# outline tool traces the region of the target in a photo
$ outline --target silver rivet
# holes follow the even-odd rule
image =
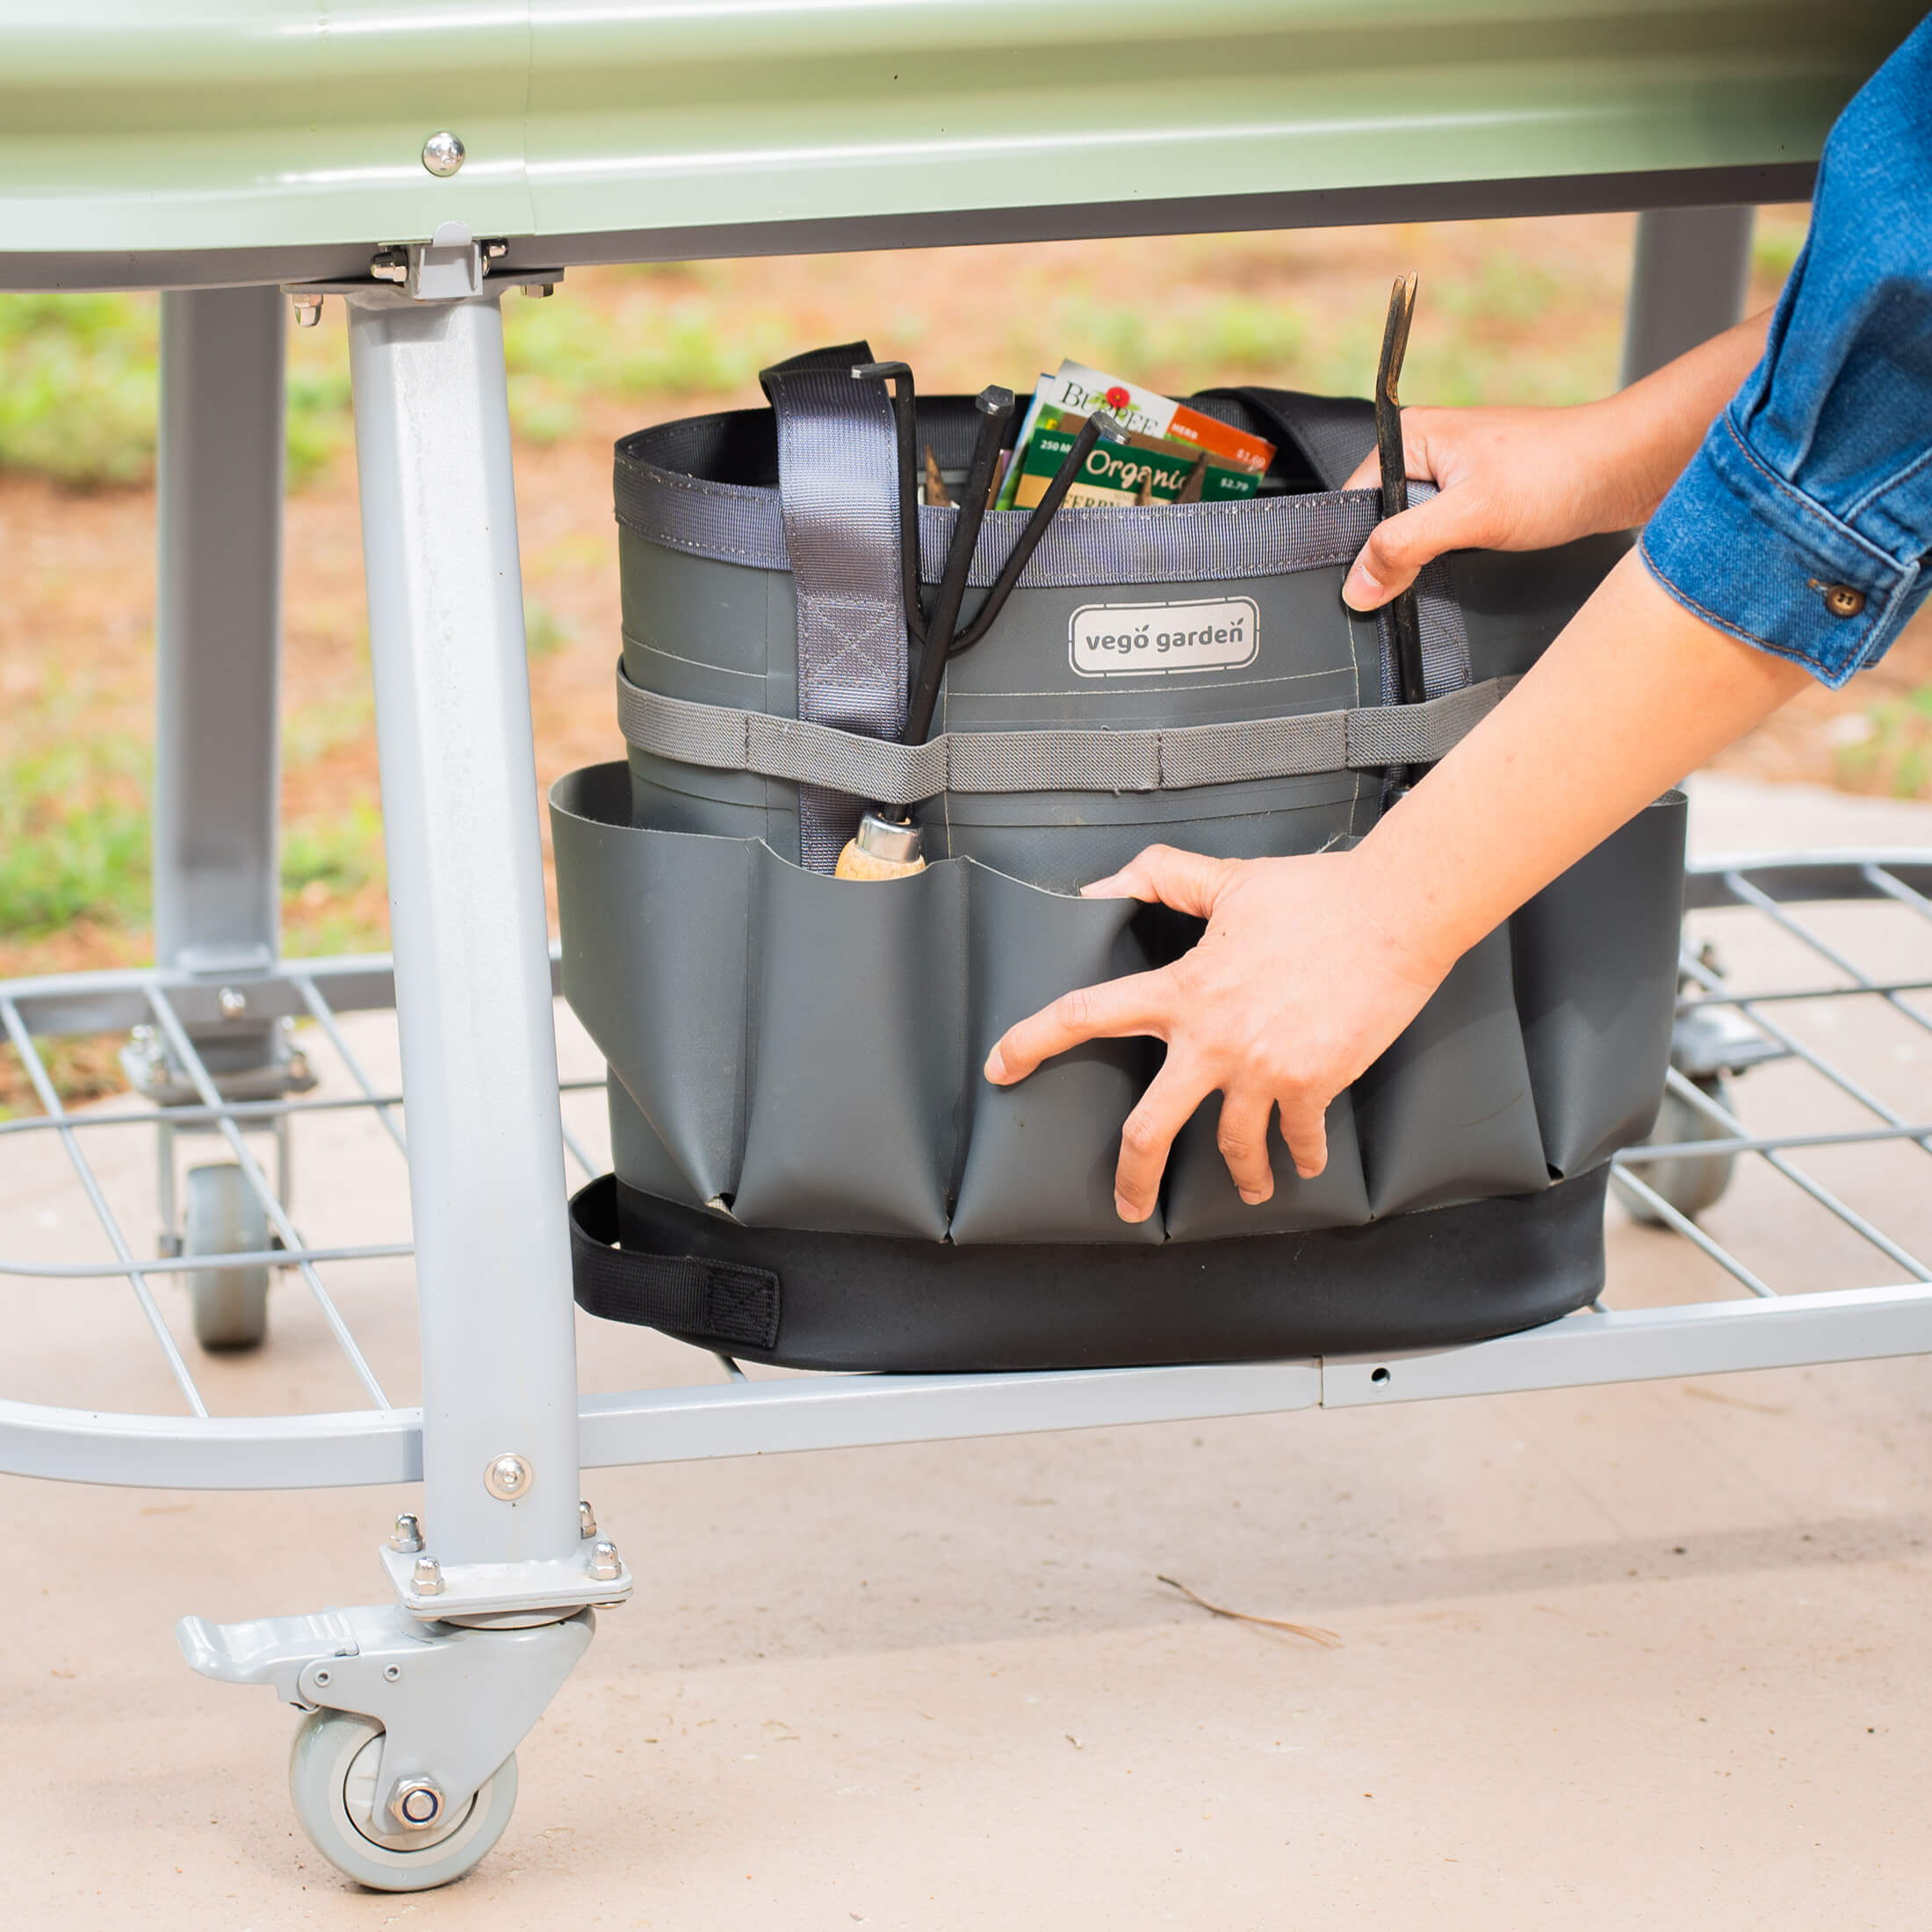
[[[419,1552],[424,1547],[419,1517],[412,1514],[400,1514],[395,1520],[394,1527],[388,1539],[390,1548],[400,1553],[407,1554]]]
[[[463,142],[452,131],[442,130],[431,134],[425,142],[422,153],[422,164],[429,172],[441,179],[455,176],[465,163],[465,151]]]
[[[393,1663],[385,1668],[384,1676],[386,1681],[393,1683],[400,1680],[401,1673],[400,1667]]]
[[[314,1675],[315,1683],[319,1686],[326,1686],[331,1680],[331,1672],[324,1668],[315,1671]]]
[[[221,1018],[231,1021],[238,1020],[246,1014],[248,1008],[247,995],[239,988],[227,986],[220,989],[217,997],[217,1004]]]
[[[580,1500],[580,1533],[582,1539],[595,1539],[598,1533],[598,1527],[593,1507],[588,1500]]]
[[[500,1500],[515,1501],[526,1493],[533,1480],[533,1472],[525,1459],[514,1453],[505,1453],[494,1459],[487,1467],[485,1474],[486,1488],[491,1495]]]
[[[617,1580],[622,1573],[622,1566],[616,1545],[606,1539],[594,1542],[590,1554],[588,1574],[593,1581],[609,1582]]]
[[[439,1561],[432,1557],[425,1555],[417,1558],[412,1568],[411,1587],[417,1595],[434,1596],[443,1593],[444,1586]]]
[[[391,1814],[406,1828],[415,1830],[426,1828],[435,1822],[443,1807],[442,1793],[430,1780],[418,1777],[399,1781],[390,1802]]]

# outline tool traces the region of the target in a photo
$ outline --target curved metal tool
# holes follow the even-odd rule
[[[1393,285],[1376,377],[1374,405],[1383,517],[1402,515],[1408,508],[1408,489],[1398,386],[1410,330],[1417,284],[1415,272],[1396,278]],[[1420,703],[1426,696],[1416,590],[1412,585],[1397,595],[1388,607],[1394,648],[1397,703]]]

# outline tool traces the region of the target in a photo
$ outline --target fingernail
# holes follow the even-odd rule
[[[1002,1085],[1006,1078],[1006,1071],[1000,1046],[996,1044],[988,1056],[983,1071],[987,1080]]]
[[[1081,897],[1124,896],[1120,889],[1121,875],[1115,874],[1092,882],[1079,889]]]
[[[1359,561],[1352,569],[1344,583],[1342,594],[1344,602],[1354,609],[1365,612],[1375,609],[1384,601],[1385,594],[1382,587]]]
[[[1137,1209],[1121,1194],[1116,1193],[1114,1199],[1117,1214],[1124,1222],[1137,1223],[1145,1218],[1145,1214]]]
[[[1241,1200],[1249,1206],[1259,1206],[1267,1197],[1259,1192],[1244,1188],[1239,1190]]]

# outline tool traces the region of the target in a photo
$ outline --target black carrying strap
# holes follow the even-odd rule
[[[769,1352],[777,1343],[781,1311],[779,1276],[772,1271],[691,1254],[669,1256],[620,1248],[616,1176],[607,1175],[588,1184],[572,1199],[569,1208],[574,1299],[586,1311],[603,1318],[660,1329],[723,1347],[751,1347]]]

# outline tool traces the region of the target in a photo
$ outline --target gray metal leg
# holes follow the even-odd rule
[[[1689,208],[1647,212],[1640,217],[1627,314],[1621,382],[1627,386],[1734,324],[1741,317],[1748,281],[1754,210],[1748,206]]]
[[[272,288],[166,293],[162,297],[158,509],[157,700],[153,852],[156,958],[160,965],[207,974],[268,970],[278,954],[278,808],[285,300]]]
[[[438,1615],[612,1600],[630,1585],[589,1583],[580,1532],[576,1385],[563,1156],[501,316],[495,294],[434,304],[373,290],[350,299],[351,363],[417,1264],[424,1394],[425,1561],[397,1554],[391,1566],[409,1607]],[[416,1581],[432,1558],[441,1574]]]

